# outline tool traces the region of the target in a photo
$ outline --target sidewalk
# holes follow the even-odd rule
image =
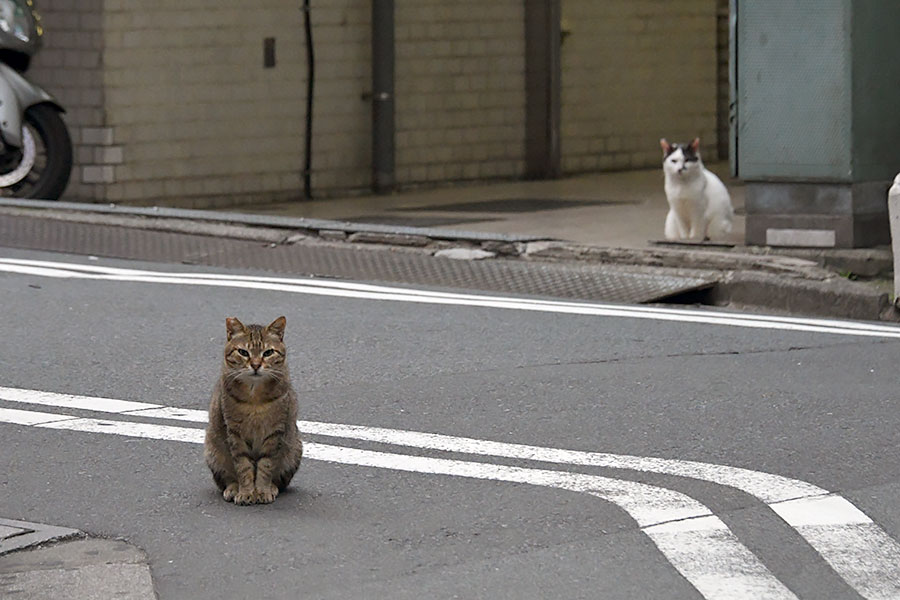
[[[81,531],[37,523],[0,519],[0,598],[19,598],[31,600],[152,600],[156,598],[147,557],[141,550],[122,541],[85,537]]]
[[[672,242],[664,239],[663,228],[668,210],[661,169],[591,174],[546,181],[520,181],[407,190],[388,195],[363,195],[266,204],[240,205],[220,210],[247,214],[344,221],[398,227],[422,227],[461,232],[481,232],[525,238],[561,240],[592,247],[631,250],[662,248],[689,250],[729,251],[735,256],[739,254],[788,256],[808,260],[837,273],[872,279],[891,279],[893,261],[890,247],[863,249],[830,249],[751,247],[744,246],[745,220],[744,211],[745,189],[742,181],[730,177],[728,163],[706,165],[724,181],[729,190],[735,211],[733,230],[726,238],[701,243],[696,241]],[[878,281],[877,285],[886,292],[893,290],[890,282]]]
[[[524,181],[460,186],[398,192],[391,195],[319,199],[264,205],[247,205],[226,209],[236,212],[409,226],[436,227],[459,230],[531,235],[597,246],[624,248],[646,248],[654,241],[663,239],[663,227],[668,208],[663,187],[662,169],[595,174],[545,181]],[[737,214],[733,232],[725,242],[740,245],[744,235],[744,189],[740,181],[728,179],[728,164],[720,163],[710,166],[728,185]]]
[[[536,258],[591,260],[682,268],[712,269],[721,272],[766,269],[761,257],[790,257],[797,260],[794,266],[813,265],[856,283],[825,294],[820,301],[790,302],[792,292],[783,290],[783,301],[773,301],[771,309],[803,312],[839,317],[874,318],[885,309],[843,310],[848,294],[890,295],[893,290],[893,257],[890,247],[863,249],[828,249],[749,247],[743,245],[745,226],[743,181],[731,178],[727,162],[707,165],[728,186],[735,212],[733,230],[727,238],[708,241],[671,242],[664,239],[663,228],[668,208],[661,169],[591,174],[546,181],[521,181],[403,191],[388,195],[371,195],[232,207],[228,211],[277,216],[338,220],[402,227],[432,227],[461,232],[486,232],[571,242],[575,245],[532,254]],[[742,292],[742,297],[766,307],[763,297],[779,286],[770,286],[757,294]],[[810,287],[795,286],[799,294],[816,295]],[[881,301],[870,298],[872,306],[891,302],[887,297]],[[829,311],[819,304],[835,302]],[[752,280],[742,286],[753,288]],[[821,272],[811,279],[823,279]]]

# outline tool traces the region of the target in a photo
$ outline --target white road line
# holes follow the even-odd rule
[[[145,409],[158,408],[159,405],[99,397],[84,396],[6,387],[0,387],[0,399],[15,402],[51,406],[61,408],[80,409],[108,413],[122,413]]]
[[[306,433],[432,450],[572,465],[597,466],[663,474],[702,480],[740,490],[756,497],[767,505],[815,548],[840,576],[865,597],[875,599],[900,598],[900,545],[854,505],[842,497],[810,483],[777,475],[735,467],[690,461],[567,450],[400,430],[298,420],[298,426]],[[204,423],[208,420],[206,411],[100,398],[0,387],[0,400],[102,412]],[[660,543],[666,543],[668,528],[647,533],[660,535]]]
[[[835,567],[844,579],[865,598],[883,600],[895,600],[900,597],[900,581],[896,572],[900,567],[900,546],[866,515],[846,499],[835,493],[824,496],[798,499],[772,504],[771,509],[788,522],[832,565],[839,565],[839,569]],[[853,554],[865,549],[866,555]]]
[[[30,426],[40,425],[61,420],[70,420],[72,417],[65,415],[13,409],[0,408],[0,422]]]
[[[165,284],[240,288],[360,299],[504,309],[578,315],[646,319],[776,330],[782,330],[875,337],[900,338],[900,328],[894,326],[847,321],[766,316],[719,312],[574,302],[532,300],[494,296],[423,291],[400,288],[329,282],[312,279],[297,279],[235,276],[200,273],[144,271],[59,262],[0,259],[0,271],[44,277]]]
[[[397,287],[322,279],[313,277],[292,278],[214,274],[193,271],[190,276],[198,279],[274,283],[366,292],[393,293],[415,296],[455,299],[513,301],[553,307],[558,306],[573,306],[578,307],[591,306],[622,310],[638,313],[695,315],[699,314],[735,317],[752,321],[768,321],[784,323],[846,328],[893,333],[900,331],[898,327],[891,325],[828,319],[788,317],[767,315],[742,314],[637,305],[626,305],[517,298]],[[159,276],[184,276],[185,272],[163,272],[106,267],[102,265],[16,259],[0,259],[0,263],[31,265],[41,267],[62,268],[89,273],[120,274]]]
[[[306,459],[410,472],[533,485],[589,494],[614,504],[629,514],[676,570],[708,600],[738,600],[747,599],[796,600],[796,596],[778,580],[734,535],[722,521],[696,500],[678,492],[641,483],[583,474],[387,453],[306,442],[303,450]],[[204,437],[203,429],[121,421],[71,417],[60,419],[60,415],[35,412],[29,420],[18,414],[29,411],[6,411],[0,408],[0,422],[10,417],[14,423],[49,429],[96,433],[201,444]]]

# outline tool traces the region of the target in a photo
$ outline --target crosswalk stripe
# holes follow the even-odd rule
[[[708,600],[737,600],[749,598],[772,600],[797,600],[796,596],[776,578],[737,538],[723,522],[701,503],[679,492],[642,483],[592,475],[381,452],[307,442],[303,445],[306,459],[402,471],[534,485],[590,494],[614,504],[629,514],[676,570]],[[30,412],[0,409],[0,422],[9,416],[17,423],[47,429],[97,433],[200,444],[205,436],[202,429],[138,422],[96,419],[35,412],[29,421],[18,413]],[[675,523],[679,526],[666,529],[665,525]]]
[[[699,462],[568,450],[497,442],[429,433],[299,420],[298,425],[305,433],[433,450],[570,465],[598,466],[663,474],[702,480],[737,489],[754,496],[766,504],[812,546],[839,575],[866,598],[877,600],[900,597],[900,545],[854,505],[841,496],[807,482],[741,468]],[[203,423],[207,421],[207,411],[128,401],[0,387],[0,400],[111,413]]]

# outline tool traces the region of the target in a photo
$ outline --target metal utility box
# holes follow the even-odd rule
[[[900,4],[893,0],[732,0],[732,91],[733,97],[732,166],[747,185],[746,204],[747,218],[746,241],[752,244],[847,247],[869,246],[890,243],[886,191],[900,167]]]

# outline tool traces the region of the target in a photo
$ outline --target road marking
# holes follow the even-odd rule
[[[570,465],[596,466],[656,473],[696,479],[735,488],[758,498],[800,534],[831,566],[839,575],[867,599],[900,598],[900,545],[848,500],[827,490],[804,481],[742,468],[699,462],[568,450],[482,440],[429,433],[308,421],[297,421],[302,431],[313,434],[424,449]],[[0,400],[64,408],[203,423],[207,422],[207,411],[120,400],[0,387]],[[667,544],[679,525],[668,523],[644,532],[651,536],[659,536],[658,544]],[[105,432],[108,425],[94,425],[92,431]],[[36,418],[25,415],[20,424],[42,424],[23,421]],[[6,417],[0,408],[0,422],[15,417]],[[60,416],[53,414],[53,421],[60,422]]]
[[[900,599],[900,546],[864,513],[846,499],[837,494],[829,494],[824,496],[795,499],[770,505],[773,511],[793,526],[803,538],[823,556],[850,586],[857,590],[860,595],[867,599],[892,600]]]
[[[0,272],[5,272],[44,277],[108,281],[240,288],[359,299],[504,309],[578,315],[645,319],[775,330],[782,330],[873,337],[900,338],[900,327],[879,324],[825,319],[811,319],[652,307],[524,299],[496,296],[431,291],[301,278],[254,277],[185,272],[168,272],[117,268],[73,263],[14,259],[0,259]]]
[[[762,598],[774,600],[797,600],[796,596],[778,580],[736,537],[725,524],[706,507],[692,498],[678,492],[641,483],[592,475],[398,454],[304,442],[304,455],[306,459],[402,471],[524,484],[589,494],[612,503],[628,513],[676,570],[708,600],[736,600],[750,598]],[[201,444],[205,435],[202,429],[124,421],[96,419],[35,412],[26,419],[21,413],[31,412],[0,408],[0,420],[48,429],[96,433]]]

